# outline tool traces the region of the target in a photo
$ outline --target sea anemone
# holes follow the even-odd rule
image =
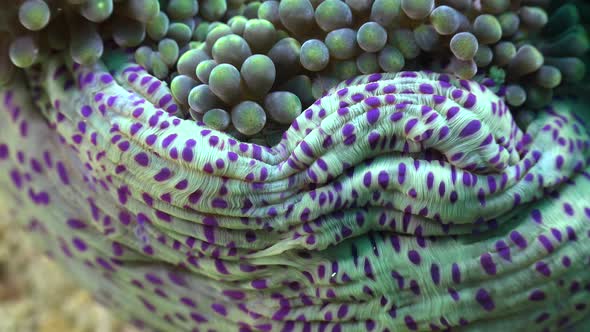
[[[554,331],[587,326],[590,306],[590,119],[584,70],[590,45],[586,31],[589,7],[581,2],[521,1],[349,1],[85,0],[54,1],[26,0],[1,13],[9,24],[0,26],[0,195],[3,216],[26,226],[42,247],[101,302],[138,327],[158,331],[348,331],[525,330]]]

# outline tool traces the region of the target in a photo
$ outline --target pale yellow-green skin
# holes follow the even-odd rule
[[[176,109],[167,87],[134,65],[126,66],[112,78],[100,64],[88,68],[68,66],[57,56],[43,63],[42,69],[0,90],[0,198],[6,207],[1,214],[30,228],[44,248],[77,279],[122,317],[158,331],[256,330],[333,331],[394,331],[444,329],[447,323],[455,331],[560,331],[572,327],[588,316],[590,284],[590,208],[589,139],[587,129],[574,115],[586,111],[565,101],[540,112],[527,128],[518,128],[503,101],[489,90],[474,83],[422,72],[365,76],[342,83],[300,115],[277,146],[270,148],[238,143],[225,133],[207,130],[202,124],[178,119],[164,111]],[[76,83],[65,90],[68,79]]]

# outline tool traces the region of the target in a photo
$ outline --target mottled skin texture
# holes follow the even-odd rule
[[[100,65],[90,68],[66,65],[56,56],[26,78],[0,91],[0,197],[8,208],[1,213],[29,227],[49,253],[116,312],[137,325],[161,331],[362,331],[451,330],[456,331],[561,331],[588,316],[590,288],[590,165],[590,142],[586,127],[565,102],[543,110],[525,131],[517,127],[506,105],[485,86],[436,74],[408,72],[360,77],[343,83],[304,112],[292,125],[279,145],[271,148],[238,142],[227,135],[169,114],[178,110],[166,86],[132,64],[113,77]]]

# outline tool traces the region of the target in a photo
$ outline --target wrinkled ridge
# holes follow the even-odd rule
[[[149,326],[159,330],[203,330],[318,331],[361,330],[390,331],[447,329],[496,331],[501,328],[542,330],[568,326],[588,315],[590,284],[590,203],[588,199],[590,144],[587,127],[565,101],[542,110],[527,128],[519,128],[503,101],[484,85],[430,72],[407,72],[367,75],[343,82],[302,113],[273,148],[240,142],[199,122],[181,120],[166,111],[178,108],[166,85],[132,63],[112,74],[99,64],[93,67],[69,66],[56,55],[39,70],[27,73],[32,86],[14,85],[0,92],[0,186],[0,197],[14,203],[6,215],[27,225],[53,257],[60,261],[101,300],[140,326]]]

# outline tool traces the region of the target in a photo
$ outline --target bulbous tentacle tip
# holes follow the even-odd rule
[[[262,19],[251,19],[246,21],[243,30],[243,36],[247,43],[252,48],[253,53],[262,54],[266,54],[276,42],[278,37],[277,31],[274,25],[269,21]]]
[[[193,87],[197,86],[198,82],[188,76],[184,75],[177,75],[172,81],[170,87],[172,94],[177,102],[184,105],[188,105],[189,94]]]
[[[284,124],[292,124],[295,119],[299,116],[302,111],[302,105],[298,96],[290,92],[282,91],[274,92],[267,95],[264,100],[264,108],[269,116],[276,122]]]
[[[429,16],[434,8],[435,4],[434,0],[418,0],[414,1],[410,0],[401,0],[401,7],[405,14],[409,17],[416,20],[423,19]]]
[[[241,82],[241,75],[237,68],[227,63],[223,63],[216,66],[211,72],[209,78],[209,86],[218,98],[228,104],[232,104],[239,100],[241,96],[240,84]]]
[[[227,129],[231,123],[231,119],[230,114],[226,111],[222,109],[212,109],[203,114],[202,120],[204,124],[211,128],[216,130],[223,131]]]
[[[542,53],[536,48],[532,46],[526,45],[520,48],[512,59],[508,65],[508,73],[516,78],[518,78],[524,75],[532,73],[536,71],[543,65],[544,61],[544,57]]]
[[[221,105],[221,101],[210,88],[210,86],[206,84],[201,84],[196,86],[191,89],[188,98],[188,103],[191,109],[199,113],[203,114],[210,109],[217,108]]]
[[[479,47],[478,39],[472,34],[468,32],[462,32],[453,36],[450,42],[450,48],[454,55],[459,59],[465,61],[472,60],[475,56]]]
[[[253,135],[261,131],[266,122],[266,115],[263,108],[257,103],[249,101],[244,101],[235,106],[231,111],[231,118],[233,126],[241,133],[245,135]]]
[[[50,9],[46,2],[42,0],[27,0],[22,3],[19,8],[18,15],[19,20],[22,25],[27,29],[33,31],[37,31],[42,29],[47,26],[49,22],[51,13],[50,14]]]
[[[461,15],[458,11],[451,7],[445,5],[441,5],[436,7],[431,13],[429,18],[433,26],[439,34],[444,35],[451,35],[455,33],[459,28],[461,23],[460,21]]]
[[[22,6],[22,20],[41,18],[39,32],[29,31],[30,35],[7,26],[1,29],[11,31],[11,43],[15,37],[34,39],[39,56],[19,59],[14,49],[13,58],[20,66],[27,68],[43,61],[47,54],[68,48],[75,63],[94,64],[107,47],[103,41],[111,39],[121,48],[136,48],[136,62],[169,85],[177,74],[188,76],[197,82],[208,83],[210,73],[217,64],[229,63],[241,71],[241,66],[250,55],[267,55],[275,68],[272,82],[270,72],[260,88],[256,88],[243,77],[240,85],[241,99],[261,102],[268,93],[279,89],[294,76],[305,75],[314,81],[316,75],[344,81],[360,73],[391,72],[429,68],[438,71],[455,66],[451,72],[466,78],[489,74],[493,65],[509,73],[508,82],[521,85],[531,78],[540,87],[558,88],[576,81],[581,75],[562,67],[581,67],[566,59],[583,57],[588,49],[584,6],[577,3],[551,4],[539,1],[520,4],[494,0],[475,3],[463,0],[433,1],[307,1],[223,2],[211,1],[201,4],[193,0],[180,0],[161,2],[154,0],[131,0],[123,2],[101,0],[65,2],[59,5],[41,0],[30,0],[7,11],[6,16],[22,26],[17,17]],[[543,80],[537,72],[545,64],[558,68],[563,76],[558,86]],[[223,101],[221,106],[228,110],[236,104]],[[50,14],[45,22],[44,9],[46,5]],[[198,64],[211,58],[200,69],[197,76]],[[520,60],[533,64],[520,66]],[[391,48],[400,52],[402,59]]]
[[[227,63],[239,68],[240,68],[245,59],[252,55],[252,52],[246,40],[240,36],[231,34],[222,37],[216,41],[212,48],[212,52],[211,53],[214,60],[218,63]]]
[[[263,96],[269,92],[275,83],[276,73],[275,65],[272,60],[267,55],[256,54],[247,58],[242,65],[240,72],[247,88],[247,92],[258,98]]]
[[[12,41],[9,47],[8,51],[10,59],[14,65],[20,68],[27,68],[32,66],[39,61],[40,53],[40,49],[37,41],[34,37],[30,36],[22,36]]]
[[[268,1],[265,1],[261,3],[259,8],[257,12],[257,17],[261,19],[266,20],[272,23],[275,28],[282,28],[281,24],[279,12],[279,1],[272,0]]]
[[[181,20],[191,18],[198,14],[199,10],[199,2],[196,0],[170,0],[167,5],[165,9],[166,9],[166,14],[171,18],[175,20]]]
[[[302,44],[300,52],[300,61],[302,66],[306,69],[310,71],[317,72],[325,69],[328,65],[330,58],[330,53],[328,48],[322,41],[315,39],[311,39]]]
[[[80,14],[87,19],[92,22],[99,23],[104,21],[108,19],[112,15],[114,8],[113,0],[86,0],[82,5],[80,9]]]

